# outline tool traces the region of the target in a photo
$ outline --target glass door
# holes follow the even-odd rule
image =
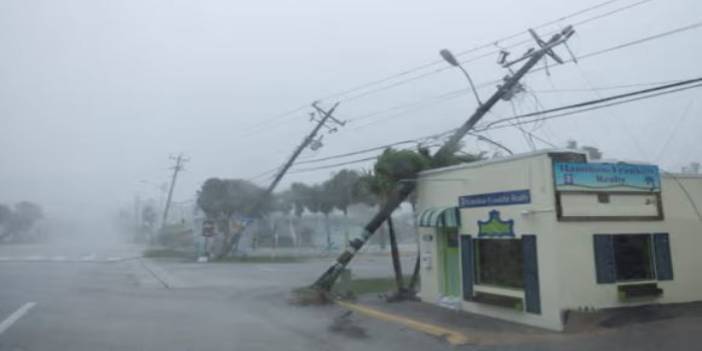
[[[460,283],[460,279],[458,237],[457,228],[436,228],[439,232],[440,243],[441,245],[440,251],[442,266],[442,292],[444,296],[460,297],[461,292]]]

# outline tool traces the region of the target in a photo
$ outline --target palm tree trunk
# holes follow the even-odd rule
[[[399,252],[395,233],[393,223],[392,216],[389,216],[386,221],[388,227],[391,249],[392,262],[395,275],[396,284],[398,293],[400,294],[404,292],[404,285],[402,273],[402,269],[399,256]]]
[[[232,232],[231,228],[232,222],[231,218],[233,214],[227,214],[226,217],[224,231],[223,229],[224,237],[223,244],[216,257],[216,259],[220,259],[228,255],[232,252],[237,252],[240,240],[247,226],[239,226]]]
[[[290,234],[292,241],[292,245],[293,247],[297,247],[298,245],[297,233],[296,232],[293,218],[289,216],[288,218],[288,222]]]
[[[416,286],[418,282],[419,278],[420,266],[420,252],[418,252],[417,255],[413,272],[412,276],[409,283],[408,290],[410,290],[410,292],[416,292]]]
[[[326,236],[326,248],[327,250],[331,250],[332,246],[331,237],[330,225],[329,220],[329,214],[325,212],[324,216],[325,222],[324,221]]]
[[[349,229],[349,224],[348,211],[346,210],[344,210],[344,249],[346,249],[348,247],[349,243],[349,232],[348,227]]]
[[[381,225],[379,229],[378,243],[380,250],[384,252],[386,248],[387,242],[387,233],[386,226]]]
[[[414,268],[412,276],[409,283],[408,290],[412,292],[416,292],[416,286],[419,279],[420,268],[421,252],[421,245],[419,237],[417,222],[416,203],[412,201],[413,224],[415,237],[417,248],[417,254]]]
[[[231,226],[231,217],[225,214],[224,214],[218,219],[218,223],[223,235],[223,239],[222,244],[216,256],[218,259],[228,255],[230,251],[233,238],[232,239]]]

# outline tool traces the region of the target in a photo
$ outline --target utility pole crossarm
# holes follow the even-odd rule
[[[271,194],[275,188],[282,179],[285,174],[295,161],[300,154],[314,139],[319,130],[324,126],[328,119],[333,118],[337,123],[342,124],[331,116],[340,103],[338,102],[334,104],[330,110],[325,111],[318,106],[316,102],[311,105],[324,116],[321,119],[312,131],[304,138],[302,143],[296,148],[291,156],[282,167],[274,179],[266,190],[266,195]]]
[[[311,105],[319,113],[323,115],[311,132],[307,135],[280,169],[273,180],[265,190],[263,197],[256,203],[248,213],[251,216],[255,215],[266,202],[269,195],[271,195],[279,183],[304,149],[310,145],[323,126],[325,126],[329,119],[340,125],[344,125],[332,116],[332,115],[340,103],[335,103],[327,112],[320,108],[316,102]],[[242,225],[235,233],[228,238],[222,246],[222,250],[218,254],[218,258],[223,257],[233,250],[238,244],[239,239],[246,228],[246,225]]]
[[[497,90],[485,103],[479,104],[475,111],[465,123],[458,128],[433,156],[435,158],[453,155],[460,145],[462,139],[484,116],[498,101],[512,92],[521,78],[525,75],[546,55],[552,54],[552,48],[565,42],[574,32],[572,27],[568,26],[561,32],[554,35],[547,43],[537,42],[540,48],[536,50],[531,50],[521,58],[503,65],[507,68],[517,62],[527,60],[519,70],[506,78],[503,85],[499,86]],[[379,211],[366,225],[360,238],[354,239],[332,265],[313,283],[312,288],[329,291],[338,277],[355,255],[392,213],[415,189],[415,182],[400,182]]]

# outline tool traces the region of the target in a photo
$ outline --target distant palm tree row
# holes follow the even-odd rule
[[[372,169],[360,171],[343,169],[333,174],[331,178],[318,184],[293,183],[290,188],[267,197],[264,189],[247,180],[210,178],[205,181],[198,192],[197,203],[209,219],[215,221],[225,239],[219,256],[223,256],[236,251],[241,237],[241,231],[230,229],[238,224],[242,225],[273,212],[281,212],[287,215],[292,211],[298,219],[306,211],[323,214],[325,218],[325,230],[327,237],[327,247],[331,248],[332,244],[329,217],[335,209],[347,216],[349,207],[355,204],[365,204],[369,206],[382,205],[394,188],[401,182],[414,180],[420,171],[465,162],[472,162],[483,158],[483,154],[461,154],[450,159],[440,159],[429,157],[429,150],[424,148],[413,150],[399,150],[388,148],[378,158]],[[402,293],[406,291],[403,281],[392,216],[387,221],[398,292]],[[414,205],[414,196],[408,200]]]
[[[0,204],[0,240],[8,238],[16,241],[27,240],[31,230],[34,228],[36,223],[44,217],[43,210],[38,204],[26,201],[15,204],[13,209],[6,205]]]

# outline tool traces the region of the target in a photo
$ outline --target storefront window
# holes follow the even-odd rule
[[[651,245],[651,236],[647,234],[637,234],[633,235],[613,235],[614,256],[616,264],[616,281],[647,280],[654,279],[653,263]]]
[[[477,283],[479,284],[510,288],[523,288],[523,265],[522,244],[520,239],[477,239],[475,242],[475,254]]]

